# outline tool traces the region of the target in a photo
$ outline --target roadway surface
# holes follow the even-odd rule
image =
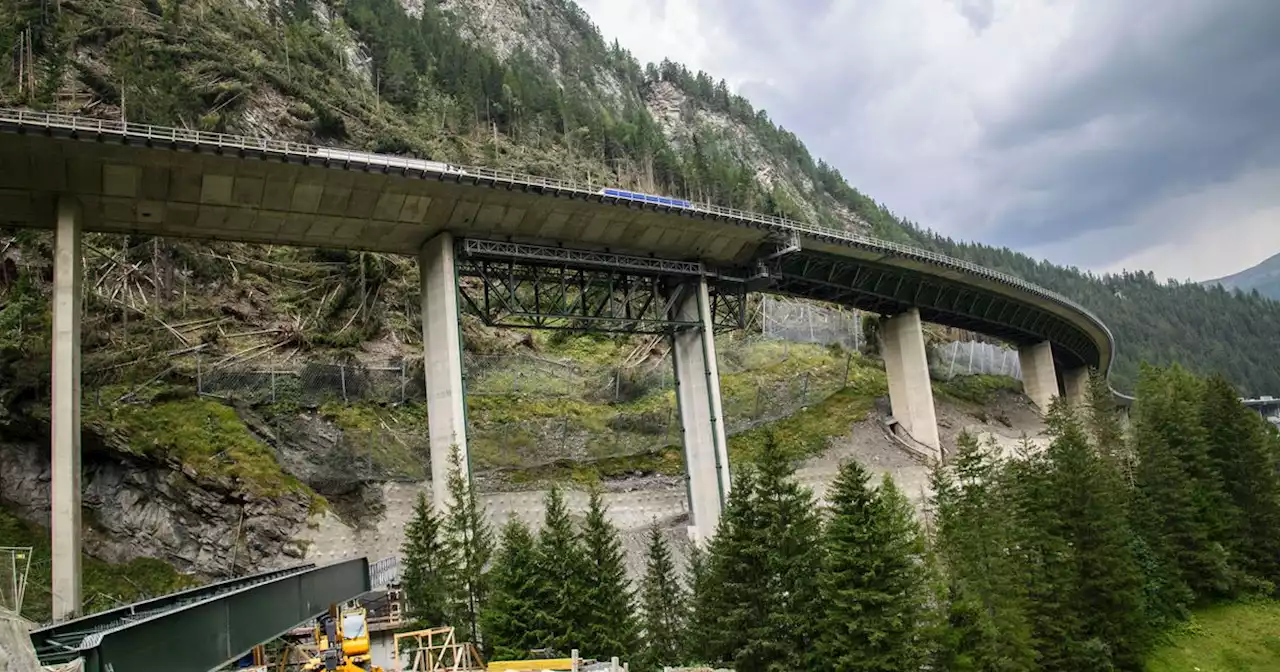
[[[1059,370],[1090,366],[1107,373],[1114,357],[1115,341],[1104,323],[1073,301],[1020,279],[942,255],[841,230],[704,204],[670,205],[605,195],[601,187],[480,168],[462,168],[400,157],[346,151],[294,143],[13,110],[0,110],[0,226],[51,228],[58,198],[70,197],[81,205],[84,230],[363,250],[414,255],[426,241],[445,229],[463,238],[524,242],[700,262],[710,270],[743,275],[777,248],[798,243],[800,249],[773,259],[765,291],[827,301],[888,314],[916,306],[927,321],[993,335],[1019,345],[1050,341]]]

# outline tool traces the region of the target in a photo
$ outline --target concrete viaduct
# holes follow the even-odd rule
[[[713,534],[731,483],[714,344],[716,330],[738,325],[747,292],[763,291],[832,302],[886,315],[881,334],[893,415],[906,437],[937,455],[940,448],[921,324],[927,321],[988,334],[1018,345],[1026,393],[1043,409],[1059,393],[1071,400],[1082,396],[1089,368],[1108,372],[1116,346],[1104,323],[1073,301],[1011,276],[956,259],[858,234],[742,211],[507,172],[275,141],[15,110],[0,110],[0,226],[52,228],[55,232],[51,408],[53,585],[55,618],[68,618],[80,610],[80,401],[81,235],[86,231],[124,233],[364,250],[417,256],[419,260],[433,489],[440,507],[449,450],[468,451],[459,312],[465,305],[492,324],[539,327],[598,328],[672,335],[692,519],[690,535],[701,542]]]

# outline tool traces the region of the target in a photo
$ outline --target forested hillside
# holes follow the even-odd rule
[[[1193,285],[1163,284],[1144,273],[1095,277],[1009,251],[944,239],[927,232],[928,222],[911,224],[844,181],[837,170],[811,155],[801,141],[707,73],[692,73],[676,63],[639,64],[628,52],[602,38],[583,11],[569,0],[498,0],[482,3],[380,0],[245,2],[238,0],[0,0],[0,104],[317,142],[494,166],[665,193],[854,229],[921,245],[1013,273],[1072,297],[1096,312],[1115,331],[1121,354],[1112,378],[1119,389],[1132,390],[1139,361],[1183,363],[1199,372],[1224,372],[1248,394],[1280,391],[1280,367],[1268,349],[1280,326],[1280,304]]]
[[[1264,296],[1280,300],[1280,253],[1268,258],[1254,266],[1229,276],[1203,282],[1207,286],[1220,285],[1229,289],[1239,289],[1246,292],[1255,291]]]
[[[450,488],[455,506],[443,520],[421,499],[403,553],[407,592],[422,591],[414,617],[424,622],[468,623],[467,634],[497,660],[578,649],[587,657],[620,656],[638,670],[655,672],[670,664],[730,664],[740,672],[795,670],[1077,672],[1133,671],[1186,659],[1158,646],[1195,610],[1240,599],[1274,599],[1280,574],[1280,433],[1237,400],[1235,390],[1221,378],[1199,379],[1181,368],[1142,369],[1131,431],[1123,430],[1110,392],[1099,376],[1092,380],[1086,402],[1073,407],[1055,401],[1046,418],[1052,442],[1045,449],[1003,454],[999,448],[963,435],[949,465],[935,466],[924,525],[892,478],[877,479],[857,460],[843,463],[821,508],[777,443],[766,437],[755,465],[739,470],[717,531],[704,552],[693,551],[683,578],[673,564],[668,542],[654,529],[643,579],[633,594],[622,572],[617,529],[606,522],[600,497],[593,495],[585,522],[574,525],[557,490],[550,491],[540,531],[514,520],[502,528],[495,552],[494,530],[482,522],[463,524],[474,508],[461,477]],[[1220,669],[1275,669],[1278,651],[1255,646],[1234,652],[1254,665]],[[1235,643],[1219,630],[1215,647],[1229,648]],[[461,529],[477,529],[473,543],[460,542]],[[491,570],[466,558],[493,557]]]

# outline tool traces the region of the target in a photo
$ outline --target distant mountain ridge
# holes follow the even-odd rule
[[[1258,264],[1235,274],[1201,283],[1207,286],[1219,284],[1228,289],[1239,289],[1246,292],[1256,289],[1260,294],[1269,298],[1280,300],[1280,252]]]

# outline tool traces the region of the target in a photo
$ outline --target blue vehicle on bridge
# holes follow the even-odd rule
[[[672,207],[691,208],[692,205],[690,201],[616,189],[605,188],[600,191],[602,195],[615,198],[639,201]]]

